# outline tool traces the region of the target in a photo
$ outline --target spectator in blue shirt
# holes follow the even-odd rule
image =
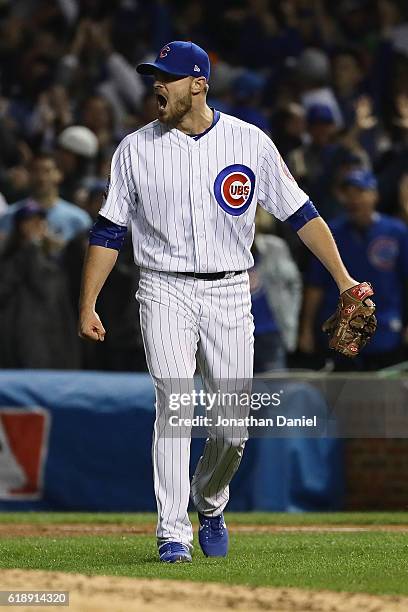
[[[44,154],[39,154],[32,160],[30,168],[30,196],[26,199],[9,206],[7,211],[0,219],[0,235],[6,236],[12,229],[14,216],[18,210],[24,207],[27,203],[34,202],[45,211],[48,224],[53,233],[64,242],[66,242],[85,229],[91,228],[91,219],[88,213],[71,203],[59,198],[59,185],[62,179],[62,175],[52,155]]]
[[[257,73],[252,71],[245,71],[234,80],[232,89],[234,94],[234,103],[232,111],[233,115],[242,120],[251,123],[267,133],[271,132],[268,118],[263,110],[260,106],[260,102],[263,89],[265,85],[265,78]]]
[[[408,283],[408,228],[401,220],[380,214],[375,209],[378,200],[377,181],[371,172],[363,170],[355,170],[345,176],[343,184],[343,202],[346,214],[335,218],[330,225],[340,253],[346,266],[354,277],[366,280],[372,283],[375,291],[375,301],[377,308],[378,329],[375,335],[358,358],[351,360],[344,360],[333,354],[337,369],[375,370],[402,361],[404,357],[403,342],[407,311],[406,298]],[[303,352],[314,353],[319,346],[328,346],[320,331],[321,323],[335,310],[338,299],[338,293],[328,273],[317,259],[313,258],[307,275],[299,347]]]
[[[336,137],[337,132],[336,117],[331,107],[325,104],[311,104],[307,112],[307,129],[310,140],[303,143],[297,148],[292,150],[287,157],[287,163],[294,176],[321,212],[320,208],[327,195],[331,183],[332,169],[340,146]]]

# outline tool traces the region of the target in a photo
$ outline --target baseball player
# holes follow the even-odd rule
[[[289,222],[303,241],[328,269],[341,292],[357,284],[344,267],[331,234],[306,194],[296,184],[273,143],[259,128],[211,108],[205,103],[211,67],[207,53],[192,42],[173,41],[164,46],[153,63],[139,64],[138,73],[153,76],[158,119],[124,138],[113,155],[109,187],[97,221],[92,231],[84,266],[80,306],[80,336],[102,342],[106,332],[96,312],[97,297],[116,260],[127,226],[131,227],[135,261],[140,268],[140,285],[137,293],[146,358],[156,391],[156,418],[153,443],[154,484],[158,510],[157,540],[160,560],[166,562],[191,561],[193,533],[187,510],[190,496],[199,514],[199,543],[206,556],[226,556],[228,548],[228,533],[223,514],[229,495],[229,484],[240,463],[246,439],[246,431],[209,426],[208,437],[191,482],[189,478],[189,427],[181,434],[169,434],[161,419],[168,405],[167,388],[192,388],[195,370],[198,364],[206,390],[216,390],[221,379],[235,391],[246,389],[253,372],[253,327],[248,271],[254,264],[251,252],[257,203],[280,220]]]

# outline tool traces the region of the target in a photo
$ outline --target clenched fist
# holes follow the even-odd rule
[[[104,341],[105,334],[106,332],[99,317],[97,313],[93,309],[91,310],[81,311],[80,315],[79,328],[78,333],[81,338],[88,339],[94,341]]]

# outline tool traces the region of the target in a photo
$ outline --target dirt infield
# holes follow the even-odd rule
[[[308,591],[290,588],[263,588],[177,581],[136,579],[106,576],[89,576],[78,574],[66,574],[58,572],[3,570],[0,574],[0,585],[2,590],[66,590],[70,592],[70,606],[57,608],[71,612],[154,612],[164,609],[168,612],[176,612],[198,609],[202,612],[260,611],[281,612],[368,612],[405,612],[408,608],[408,598],[396,597],[379,597],[363,594],[338,593],[327,591]],[[45,608],[36,606],[35,610],[57,610],[54,606]],[[34,608],[18,607],[21,612],[29,612]]]
[[[102,536],[107,535],[154,535],[156,524],[127,525],[76,523],[47,524],[25,523],[0,524],[0,537],[36,537],[43,536],[54,537],[96,535]],[[408,533],[408,525],[337,525],[306,525],[300,526],[280,525],[236,524],[228,522],[228,527],[232,533],[294,533],[298,532],[339,533],[368,532],[372,531]]]

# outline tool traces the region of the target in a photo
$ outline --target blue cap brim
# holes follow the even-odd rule
[[[158,62],[153,62],[151,63],[144,63],[140,64],[136,67],[136,71],[140,74],[145,75],[150,75],[150,76],[154,75],[155,70],[159,70],[168,74],[179,76],[185,76],[191,76],[183,72],[171,71],[164,65]]]
[[[377,181],[375,180],[371,180],[363,181],[356,179],[345,179],[342,183],[346,186],[353,186],[359,188],[363,190],[376,190],[377,188]]]
[[[18,210],[14,216],[14,219],[15,223],[19,223],[25,220],[30,219],[34,217],[39,217],[43,219],[45,219],[47,215],[45,211],[41,211],[35,210],[37,211],[24,211],[24,213],[20,214],[18,214]]]

